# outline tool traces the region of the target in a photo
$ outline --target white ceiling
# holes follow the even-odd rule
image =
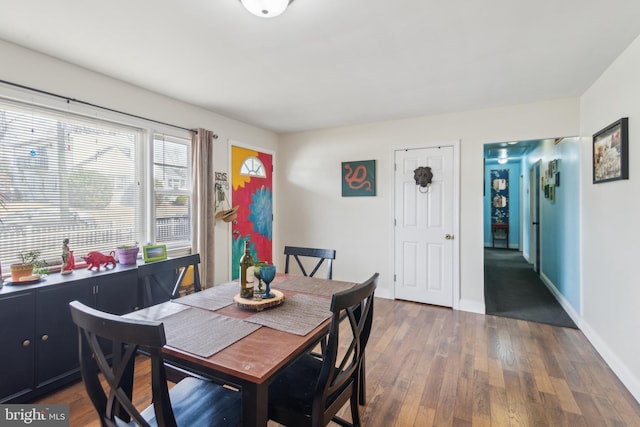
[[[238,0],[55,0],[0,0],[0,38],[142,87],[206,108],[222,115],[282,133],[579,96],[640,33],[640,0],[295,0],[283,16],[271,19],[260,19],[245,11]]]

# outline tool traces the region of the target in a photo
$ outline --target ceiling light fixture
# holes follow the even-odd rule
[[[497,160],[499,164],[506,164],[508,162],[508,158],[498,158],[498,160]]]
[[[240,0],[243,6],[251,13],[256,16],[266,18],[270,18],[278,16],[282,14],[292,2],[294,0]]]

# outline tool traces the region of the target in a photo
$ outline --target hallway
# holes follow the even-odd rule
[[[485,300],[486,314],[525,320],[565,327],[578,328],[556,299],[522,256],[521,252],[515,250],[495,249],[485,248],[484,254]]]

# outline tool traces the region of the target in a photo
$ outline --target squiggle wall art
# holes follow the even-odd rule
[[[354,161],[342,163],[342,197],[367,196],[376,196],[375,175],[375,160],[369,160],[367,161]]]

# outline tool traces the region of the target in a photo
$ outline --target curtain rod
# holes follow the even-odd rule
[[[147,118],[133,114],[98,105],[88,102],[42,90],[0,79],[0,83],[6,84],[12,86],[50,96],[59,98],[64,100],[68,103],[73,102],[87,106],[104,110],[151,122],[168,126],[191,132],[191,133],[198,134],[197,130],[187,128],[176,125]]]

